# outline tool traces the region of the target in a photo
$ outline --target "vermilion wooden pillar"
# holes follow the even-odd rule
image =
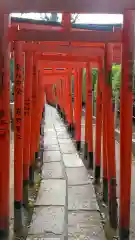
[[[63,117],[63,94],[62,87],[63,83],[62,85],[62,80],[60,78],[60,116]]]
[[[72,101],[71,86],[72,77],[71,79],[72,74],[70,70],[69,69],[69,73],[67,82],[67,86],[68,100],[68,131],[73,135],[74,130],[73,121],[73,116]]]
[[[40,80],[41,82],[40,74],[40,70],[37,68],[36,76],[37,80],[36,79],[37,83],[37,90],[36,94],[35,109],[35,118],[34,125],[35,129],[34,134],[34,147],[35,159],[38,160],[40,159],[41,162],[41,160],[39,155],[40,151],[40,139],[41,141],[39,131],[40,127],[40,123],[41,119],[39,119],[40,113],[40,106],[41,108],[40,103],[41,105],[40,100]]]
[[[34,168],[35,160],[34,162],[35,158],[35,133],[34,129],[36,118],[36,106],[37,100],[38,84],[37,67],[37,57],[35,52],[33,55],[33,69],[32,86],[32,102],[31,119],[31,130],[32,128],[31,134],[31,138],[30,155],[30,160],[31,158],[30,162],[29,175],[29,182],[31,186],[34,184]]]
[[[64,120],[65,114],[65,99],[64,86],[64,82],[62,78],[61,80],[61,85],[62,99],[62,115],[61,115],[63,120]]]
[[[86,73],[86,94],[85,92],[86,97],[85,110],[85,133],[84,148],[84,159],[87,159],[88,155],[88,78]]]
[[[35,113],[35,123],[34,127],[35,125],[34,141],[34,152],[37,153],[39,152],[40,140],[40,115],[41,114],[40,111],[41,106],[39,105],[41,105],[40,98],[40,79],[41,81],[40,76],[40,72],[37,68],[37,92],[36,96],[35,111],[36,115]],[[38,157],[38,153],[36,156],[37,160],[39,156]]]
[[[105,91],[106,97],[106,126],[107,146],[107,154],[108,174],[108,184],[109,196],[108,200],[109,204],[109,213],[110,223],[113,228],[117,228],[117,209],[116,190],[116,172],[115,153],[115,145],[114,126],[114,107],[112,101],[112,75],[111,77],[112,70],[112,66],[110,65],[109,56],[109,47],[110,46],[106,45],[105,50],[105,75],[106,93]]]
[[[76,70],[74,74],[74,83],[73,81],[74,87],[74,97],[73,112],[73,119],[75,131],[75,138],[76,136],[76,128],[77,118],[78,104],[78,71]]]
[[[15,127],[14,136],[14,229],[17,234],[19,234],[21,230],[22,226],[22,214],[23,186],[23,141],[24,121],[24,68],[23,64],[22,43],[20,42],[15,42],[14,45],[14,57],[15,61],[14,78],[14,95],[15,99],[14,112]]]
[[[68,83],[69,79],[67,75],[65,79],[66,89],[65,97],[66,103],[66,120],[67,126],[69,126],[69,122],[70,118],[69,113],[69,81]]]
[[[57,83],[57,91],[58,95],[57,93],[58,98],[57,102],[58,101],[57,107],[59,115],[60,113],[60,100],[61,102],[60,95],[60,80],[58,80]]]
[[[98,72],[97,88],[96,93],[96,132],[95,149],[95,183],[99,183],[100,181],[100,176],[101,160],[101,139],[102,123],[102,91],[101,87],[102,81],[102,73],[103,75],[102,69],[102,65],[99,65]]]
[[[60,113],[60,80],[58,80],[57,83],[56,87],[57,89],[57,108],[59,115]]]
[[[9,227],[9,181],[10,159],[10,88],[9,90],[10,84],[10,67],[9,63],[10,45],[7,39],[8,28],[9,22],[9,16],[5,14],[0,13],[0,155],[1,159],[0,168],[0,239],[4,239],[2,238],[8,239]]]
[[[124,22],[122,40],[123,44],[122,57],[122,70],[121,81],[120,104],[120,224],[119,222],[120,230],[120,240],[129,240],[130,218],[130,207],[131,185],[131,177],[132,155],[132,83],[132,79],[134,60],[134,35],[135,11],[128,11],[128,10],[124,12]]]
[[[30,157],[30,152],[31,134],[31,112],[32,94],[32,83],[33,57],[32,53],[27,51],[25,54],[25,73],[24,92],[24,140],[23,159],[23,203],[25,207],[28,207],[28,193],[29,175]]]
[[[103,72],[103,76],[102,87],[101,85],[102,89],[102,111],[103,127],[102,133],[103,135],[103,143],[102,147],[103,157],[103,200],[107,205],[108,201],[108,178],[107,161],[107,124],[106,120],[107,122],[107,116],[106,118],[107,114],[106,107],[107,102],[106,89],[105,75]],[[104,67],[103,61],[102,63],[102,67]]]
[[[68,99],[67,86],[68,77],[66,75],[64,79],[65,83],[65,123],[67,126],[68,122]]]
[[[44,86],[42,79],[42,70],[38,70],[38,95],[36,107],[36,113],[37,111],[36,120],[36,126],[35,124],[36,130],[35,139],[36,147],[35,151],[39,150],[39,155],[36,160],[38,164],[38,168],[42,168],[41,167],[43,163],[43,159],[44,143],[44,122],[43,115],[45,99]],[[38,147],[40,146],[40,148]],[[40,145],[39,144],[40,142]]]
[[[76,115],[75,130],[75,136],[77,151],[80,151],[81,145],[81,125],[82,109],[82,69],[78,69],[76,82],[75,86],[77,89],[77,94],[76,109],[77,107],[76,111]]]
[[[66,96],[65,98],[66,92],[66,83],[65,79],[62,79],[62,86],[63,100],[63,119],[65,123],[66,117],[66,106],[67,108],[66,100]]]
[[[59,113],[61,116],[61,100],[62,102],[61,97],[61,80],[59,80],[59,103],[60,109]]]
[[[85,134],[85,150],[86,152],[85,153],[88,158],[88,163],[87,167],[93,169],[93,134],[92,117],[92,76],[91,67],[90,63],[88,63],[86,69],[86,111]]]

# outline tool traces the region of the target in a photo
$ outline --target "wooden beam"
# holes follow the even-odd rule
[[[60,62],[52,61],[48,62],[47,60],[41,60],[39,64],[41,68],[53,68],[51,67],[60,68],[70,68],[68,69],[75,68],[84,68],[86,67],[86,63],[80,62]],[[96,66],[96,61],[95,64]]]
[[[104,47],[90,47],[92,46],[87,47],[83,46],[61,45],[53,45],[41,43],[40,44],[32,43],[24,43],[23,46],[23,51],[27,51],[38,52],[44,53],[48,55],[49,54],[60,54],[76,56],[81,56],[96,57],[101,56],[99,57],[104,57]],[[112,46],[110,46],[110,51],[111,58],[113,63],[120,63],[121,55],[121,45],[118,45],[112,44]]]
[[[135,9],[135,1],[133,0],[117,0],[119,1],[105,0],[100,1],[98,0],[70,0],[66,1],[62,0],[35,0],[31,1],[23,0],[5,0],[0,3],[1,12],[7,13],[18,12],[57,12],[84,13],[123,13],[125,8],[126,9]]]
[[[26,51],[39,52],[47,54],[65,54],[69,55],[84,56],[103,56],[104,54],[104,48],[96,47],[98,48],[91,47],[87,47],[71,46],[66,45],[68,46],[61,45],[63,46],[57,45],[58,46],[52,45],[53,46],[46,44],[38,44],[32,43],[34,44],[28,43],[24,43],[23,47],[23,51],[26,52]]]
[[[49,62],[68,62],[66,63],[70,62],[74,62],[72,63],[77,62],[77,63],[79,62],[83,63],[90,62],[95,62],[99,61],[99,57],[95,57],[79,56],[61,56],[57,55],[59,56],[55,55],[42,55],[44,54],[40,55],[37,56],[38,60],[40,60],[41,62],[41,60]]]
[[[47,76],[47,78],[44,74],[42,77],[42,84],[45,85],[50,85],[51,83],[51,85],[56,83],[59,79],[64,80],[64,76],[63,75],[55,76],[56,75],[52,76]]]
[[[49,72],[51,73],[47,72],[44,71],[43,76],[48,77],[58,77],[62,76],[63,77],[69,74],[68,71],[63,73],[59,72],[58,73],[56,72],[52,73],[54,72]]]
[[[40,24],[29,23],[19,22],[11,22],[11,26],[14,27],[18,27],[19,25],[19,29],[31,29],[38,30],[42,30],[46,31],[47,30],[58,31],[62,31],[63,29],[63,27],[61,26],[56,26]]]
[[[79,42],[83,42],[106,43],[117,43],[121,42],[121,31],[116,32],[94,31],[86,30],[80,31],[74,30],[70,32],[68,31],[53,31],[49,30],[43,31],[44,30],[25,29],[18,30],[13,28],[9,29],[9,40],[12,41],[16,40],[19,41],[57,41]]]

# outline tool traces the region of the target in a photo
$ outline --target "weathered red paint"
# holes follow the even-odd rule
[[[95,149],[95,181],[98,182],[100,181],[100,175],[101,159],[101,139],[102,123],[102,91],[101,86],[103,79],[102,80],[103,76],[102,65],[99,65],[98,72],[97,86],[96,93],[96,132]]]
[[[43,77],[44,75],[48,81],[48,76],[57,77],[55,78],[62,77],[63,77],[68,74],[68,71],[66,71],[62,73],[62,71],[60,72],[56,71],[58,72],[48,72],[44,71]]]
[[[33,4],[32,3],[25,0],[23,4],[19,4],[21,3],[16,0],[13,0],[11,5],[10,0],[6,0],[6,1],[2,3],[1,9],[6,13],[17,12],[56,12],[63,13],[61,12],[76,13],[108,13],[115,13],[120,14],[124,13],[124,9],[135,9],[135,4],[133,0],[125,1],[119,1],[116,6],[115,2],[108,0],[108,3],[104,0],[102,2],[89,0],[83,0],[85,1],[78,0],[73,2],[72,0],[66,1],[57,0],[54,2],[53,0],[47,1],[40,0],[42,1],[35,0]]]
[[[64,84],[65,88],[64,92],[65,90],[64,94],[65,108],[65,121],[67,124],[68,120],[68,97],[67,84],[68,78],[68,74],[67,74],[64,79]]]
[[[75,129],[75,133],[76,131],[76,127],[77,117],[78,105],[78,101],[77,103],[78,99],[78,86],[77,82],[78,78],[78,71],[75,71],[74,76],[74,83],[73,81],[74,87],[74,101],[73,110],[73,114],[74,118],[73,118]]]
[[[113,66],[109,65],[109,59],[108,61],[109,55],[108,50],[108,46],[106,46],[105,53],[105,72],[106,96],[106,124],[107,148],[107,154],[108,174],[108,182],[109,186],[108,190],[109,190],[108,194],[109,198],[109,209],[110,219],[110,223],[113,228],[116,228],[117,226],[117,212],[116,193],[116,172],[115,153],[115,145],[114,126],[114,107],[112,101],[112,82],[111,77],[112,67]]]
[[[103,154],[103,201],[106,203],[108,203],[108,177],[107,160],[107,131],[106,133],[107,129],[107,125],[106,120],[107,122],[106,114],[107,110],[106,112],[106,102],[107,104],[106,96],[107,98],[106,93],[106,87],[105,76],[104,72],[103,72],[103,81],[101,82],[102,86],[101,85],[102,89],[102,111],[103,127],[103,132],[102,130],[103,138],[103,144],[102,148]],[[104,59],[102,59],[101,62],[102,72],[103,70],[104,71],[104,63],[103,65]]]
[[[67,87],[66,82],[66,78],[63,78],[62,82],[63,84],[63,103],[64,113],[63,118],[64,116],[64,122],[66,119],[66,115],[67,107],[66,94],[67,89],[65,88]]]
[[[59,79],[56,83],[56,99],[57,109],[59,112],[60,104],[60,99],[59,86]]]
[[[24,74],[23,57],[21,47],[21,43],[17,42],[15,44],[14,58],[15,56],[15,77],[14,81],[15,87],[14,86],[15,91],[14,95],[15,99],[15,122],[14,141],[14,198],[16,202],[20,202],[22,201],[22,197],[23,169],[23,132],[24,128],[23,124],[24,118],[24,86],[23,88],[24,82]]]
[[[75,29],[72,29],[72,31],[65,30],[65,31],[48,30],[44,31],[43,30],[27,29],[16,29],[13,27],[12,26],[9,30],[9,41],[58,41],[81,42],[85,42],[108,43],[108,42],[115,43],[120,43],[121,41],[121,31],[112,32],[104,31],[92,31],[83,29],[79,30]]]
[[[44,85],[42,82],[42,70],[38,70],[38,97],[37,99],[35,108],[36,108],[35,124],[35,152],[38,152],[39,148],[40,134],[40,126],[42,115],[42,113],[44,105],[45,100]]]
[[[125,11],[124,16],[123,40],[122,63],[121,89],[120,98],[121,103],[120,104],[120,240],[129,239],[130,219],[130,215],[131,183],[131,177],[132,155],[132,76],[134,61],[134,34],[133,36],[134,31],[134,27],[135,11]]]
[[[23,178],[24,180],[28,180],[29,178],[29,171],[30,157],[30,153],[31,135],[31,114],[32,96],[32,85],[33,61],[33,56],[31,52],[26,52],[25,55],[25,75],[24,94],[24,141],[23,160]]]
[[[67,99],[68,105],[67,109],[68,113],[68,124],[69,128],[72,128],[73,126],[73,116],[72,101],[71,88],[72,74],[70,68],[69,71],[67,82]]]
[[[56,54],[72,55],[70,54],[77,56],[83,56],[96,57],[101,56],[99,57],[104,57],[104,45],[100,43],[96,45],[93,45],[93,43],[85,45],[81,43],[76,45],[72,43],[70,44],[65,42],[64,46],[63,43],[59,43],[59,46],[57,43],[53,44],[49,42],[45,43],[44,42],[32,43],[31,43],[28,42],[23,44],[23,51],[26,52],[24,51],[40,52],[46,54],[46,55],[50,54],[52,55]],[[113,64],[114,63],[120,64],[121,60],[121,44],[109,44],[110,46],[110,56],[111,56],[110,60]],[[12,52],[13,50],[13,45],[15,44],[12,44]],[[112,55],[112,51],[113,53],[113,58]]]
[[[46,45],[41,43],[39,44],[24,43],[23,48],[24,51],[27,51],[29,48],[29,51],[32,51],[43,52],[43,53],[48,55],[49,53],[52,54],[66,54],[70,55],[71,54],[75,56],[83,56],[96,57],[100,56],[103,57],[104,55],[104,47],[96,46],[98,47],[88,46],[80,46],[64,45],[66,46],[60,45],[58,46],[46,44]],[[113,62],[119,64],[121,59],[121,48],[116,48],[114,43],[114,47],[112,47],[113,55],[113,59],[110,60]]]
[[[77,62],[77,60],[76,58],[76,62],[70,62],[66,61],[62,62],[62,60],[56,61],[58,62],[51,60],[52,61],[44,60],[39,60],[39,64],[42,64],[43,68],[46,67],[50,68],[50,67],[54,66],[58,68],[70,68],[68,69],[77,68],[81,68],[79,67],[83,68],[83,67],[85,68],[86,67],[86,63],[84,62]],[[95,60],[95,58],[93,59],[92,57],[93,61],[93,65],[96,65],[97,61],[97,57]]]
[[[36,54],[33,54],[33,71],[32,88],[32,103],[31,120],[31,129],[34,129],[35,123],[36,113],[37,115],[36,110],[36,105],[38,98],[37,100],[38,88],[38,71],[37,67]],[[34,160],[35,146],[36,145],[35,140],[35,134],[33,130],[31,133],[31,141],[30,158],[31,164],[32,164]]]
[[[87,96],[87,101],[86,105],[87,111],[87,136],[88,152],[88,167],[93,168],[93,134],[92,117],[92,71],[91,64],[89,63],[87,63],[86,74],[86,80]]]
[[[55,102],[53,94],[53,84],[47,84],[46,86],[45,84],[44,90],[45,88],[46,98],[47,103],[51,104],[55,104]]]
[[[77,74],[77,78],[74,80],[76,81],[75,84],[74,89],[77,89],[77,93],[76,106],[76,113],[75,130],[75,137],[77,150],[79,151],[81,146],[81,126],[82,110],[82,83],[83,73],[83,69],[78,69]]]
[[[9,16],[7,15],[3,15],[1,12],[0,17],[0,25],[1,29],[0,34],[0,152],[1,156],[0,173],[0,223],[0,236],[5,236],[5,238],[8,238],[9,226],[9,186],[10,180],[9,181],[10,160],[10,88],[9,90],[10,82],[10,76],[9,59],[10,45],[7,39],[6,35],[8,27],[9,21]]]

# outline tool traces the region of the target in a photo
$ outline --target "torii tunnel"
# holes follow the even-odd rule
[[[85,139],[83,157],[87,166],[94,174],[94,184],[98,185],[102,179],[102,202],[108,206],[109,223],[112,229],[118,229],[120,240],[128,240],[130,236],[130,213],[131,179],[132,149],[132,71],[134,63],[134,28],[135,10],[135,2],[132,0],[115,2],[108,0],[98,1],[86,0],[70,1],[53,0],[46,1],[40,0],[28,1],[6,0],[0,3],[0,87],[0,155],[1,159],[0,170],[0,239],[11,239],[9,234],[10,224],[9,218],[10,214],[9,208],[10,198],[9,190],[10,186],[10,75],[10,58],[14,58],[14,204],[14,231],[16,235],[22,227],[22,221],[23,217],[22,210],[23,206],[28,212],[29,204],[29,187],[33,187],[35,182],[34,173],[36,168],[42,168],[44,147],[42,127],[44,123],[45,113],[45,103],[56,101],[57,111],[64,121],[68,131],[76,145],[77,152],[81,152],[81,129],[82,107],[82,79],[83,69],[86,68],[86,95],[85,118]],[[104,31],[80,29],[72,28],[71,19],[71,13],[122,13],[124,17],[124,22],[122,27],[112,31]],[[113,63],[121,64],[120,116],[120,200],[119,207],[117,203],[116,188],[115,132],[114,119],[114,107],[112,101],[112,96],[111,73]],[[9,19],[9,14],[13,12],[42,12],[62,12],[62,22],[61,26],[40,25],[24,22],[15,22]],[[92,98],[92,67],[98,68],[98,74],[96,100],[96,125],[95,138],[93,133]],[[71,84],[74,75],[74,104],[72,103]],[[54,95],[52,95],[52,88],[55,87]],[[95,151],[93,145],[93,139],[95,139]]]

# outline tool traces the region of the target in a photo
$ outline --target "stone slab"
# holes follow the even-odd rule
[[[38,207],[34,209],[34,212],[32,218],[31,224],[29,230],[29,234],[36,235],[44,235],[44,236],[49,232],[55,234],[63,234],[65,225],[65,219],[64,221],[65,215],[65,211],[64,207],[56,207],[52,206],[50,207]]]
[[[39,235],[35,234],[37,235],[32,236],[32,235],[27,237],[27,240],[64,240],[64,237],[54,237],[56,236],[52,237],[45,237],[42,233],[42,235],[37,234]]]
[[[44,151],[59,151],[60,149],[58,144],[52,144],[48,145],[50,144],[45,144],[44,147]]]
[[[53,124],[52,122],[52,124],[48,123],[47,119],[46,118],[44,130],[48,132],[49,130],[50,132],[52,128],[53,132],[55,130]]]
[[[65,125],[61,126],[55,126],[55,130],[58,132],[65,132],[66,134],[66,130],[64,126]]]
[[[44,140],[44,144],[47,145],[47,144],[50,145],[57,145],[58,143],[58,141],[56,137],[55,138],[53,137],[46,137],[45,135]]]
[[[47,180],[42,180],[41,183],[38,195],[35,206],[42,206],[53,205],[60,206],[65,205],[66,193],[66,182],[65,180],[55,179],[51,179]]]
[[[44,132],[47,133],[51,133],[49,134],[54,133],[56,132],[54,127],[53,126],[51,127],[48,126],[44,128]]]
[[[61,157],[62,159],[60,151],[44,151],[43,160],[45,162],[50,162],[61,161]]]
[[[69,167],[71,168],[66,168],[66,171],[68,179],[68,185],[75,185],[84,184],[91,183],[90,176],[88,173],[88,172],[85,167],[81,167],[73,168]]]
[[[86,212],[81,211],[83,212],[69,212],[68,217],[68,239],[77,239],[82,240],[86,239],[95,240],[103,240],[107,239],[105,237],[103,228],[101,222],[100,213],[97,211],[90,211]]]
[[[73,186],[69,186],[68,189],[68,209],[71,210],[99,210],[99,208],[97,204],[96,198],[92,184],[87,184],[89,185]]]
[[[47,138],[56,138],[57,136],[55,131],[54,130],[52,131],[44,131],[44,136]]]
[[[63,138],[58,138],[58,142],[61,144],[72,144],[72,140],[69,138],[61,139]]]
[[[76,149],[74,145],[73,144],[73,143],[68,144],[70,143],[66,144],[67,143],[61,143],[60,146],[61,152],[64,154],[69,153],[67,154],[71,153],[75,153],[76,151]]]
[[[69,133],[58,132],[57,135],[58,138],[65,139],[69,139],[71,137],[67,134]]]
[[[64,178],[64,176],[63,167],[61,162],[49,162],[51,163],[46,163],[43,165],[42,172],[42,178],[47,179],[52,178],[56,178],[61,179],[59,178]]]
[[[61,120],[58,115],[57,120],[58,121],[54,122],[54,125],[55,129],[63,127],[65,127],[64,122],[63,124]]]
[[[78,155],[77,153],[72,153],[74,154],[63,154],[63,158],[64,164],[66,167],[80,167],[84,166],[82,161]]]

